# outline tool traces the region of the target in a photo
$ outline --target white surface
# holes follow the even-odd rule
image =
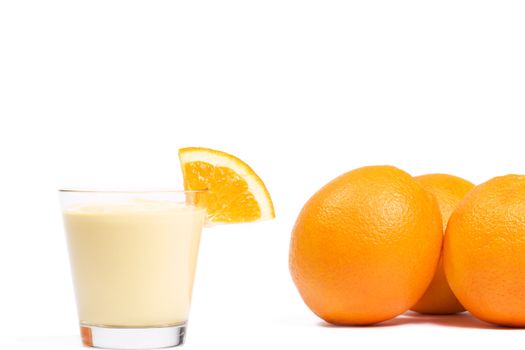
[[[490,329],[463,316],[448,322],[438,318],[399,318],[380,327],[334,328],[321,323],[302,303],[288,275],[287,260],[289,236],[295,217],[306,199],[324,183],[343,172],[362,165],[389,163],[413,173],[449,172],[477,182],[508,172],[525,173],[523,128],[525,85],[524,4],[520,1],[245,1],[55,1],[3,0],[0,4],[0,205],[1,333],[2,349],[79,349],[75,308],[56,189],[65,186],[144,186],[171,187],[181,185],[177,148],[187,146],[207,146],[234,153],[246,161],[262,176],[274,198],[278,218],[268,223],[210,228],[203,237],[186,349],[268,349],[272,348],[347,349],[475,347],[479,349],[512,348],[525,343],[525,330]]]

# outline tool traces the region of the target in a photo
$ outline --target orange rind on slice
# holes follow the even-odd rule
[[[208,214],[208,221],[216,223],[240,223],[271,219],[275,217],[273,204],[269,193],[260,177],[243,161],[234,156],[224,152],[206,148],[193,147],[179,149],[179,157],[184,179],[184,186],[186,190],[207,190],[199,199],[199,205],[206,207]]]

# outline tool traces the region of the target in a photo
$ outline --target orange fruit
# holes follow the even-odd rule
[[[366,325],[388,320],[408,310],[422,295],[433,277],[439,258],[443,233],[440,211],[435,198],[421,186],[406,172],[390,166],[371,166],[357,169],[344,174],[327,184],[311,197],[300,212],[292,232],[289,261],[292,278],[304,301],[312,311],[327,322],[344,325]]]
[[[218,223],[235,223],[255,221],[274,218],[275,216],[273,204],[269,193],[260,177],[244,162],[238,158],[225,152],[204,148],[191,147],[179,149],[179,154],[184,180],[184,186],[186,190],[207,190],[205,194],[199,197],[200,204],[206,207],[210,221]]]
[[[444,267],[447,278],[454,293],[463,306],[475,316],[485,321],[506,326],[525,326],[525,176],[515,175],[509,175],[494,178],[476,187],[466,195],[450,218],[445,235],[444,252]]]
[[[445,174],[429,174],[415,177],[414,179],[428,191],[434,195],[438,203],[440,209],[443,222],[443,230],[445,230],[450,216],[460,201],[474,186],[472,183],[456,176]],[[433,314],[451,314],[466,311],[459,302],[448,285],[443,268],[441,256],[433,279],[422,298],[410,309],[420,313]]]

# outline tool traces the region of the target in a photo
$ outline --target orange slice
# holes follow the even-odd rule
[[[248,165],[238,158],[227,153],[206,148],[189,147],[180,149],[179,154],[184,180],[184,186],[186,190],[208,190],[204,198],[210,221],[218,223],[234,223],[249,222],[274,218],[275,216],[272,200],[263,182],[259,177]]]

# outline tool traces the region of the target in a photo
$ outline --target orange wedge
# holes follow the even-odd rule
[[[180,149],[179,154],[184,180],[184,186],[186,190],[202,190],[206,188],[205,203],[210,221],[218,223],[233,223],[250,222],[274,218],[275,216],[272,200],[263,182],[255,172],[244,162],[238,158],[227,153],[206,148],[190,147]]]

